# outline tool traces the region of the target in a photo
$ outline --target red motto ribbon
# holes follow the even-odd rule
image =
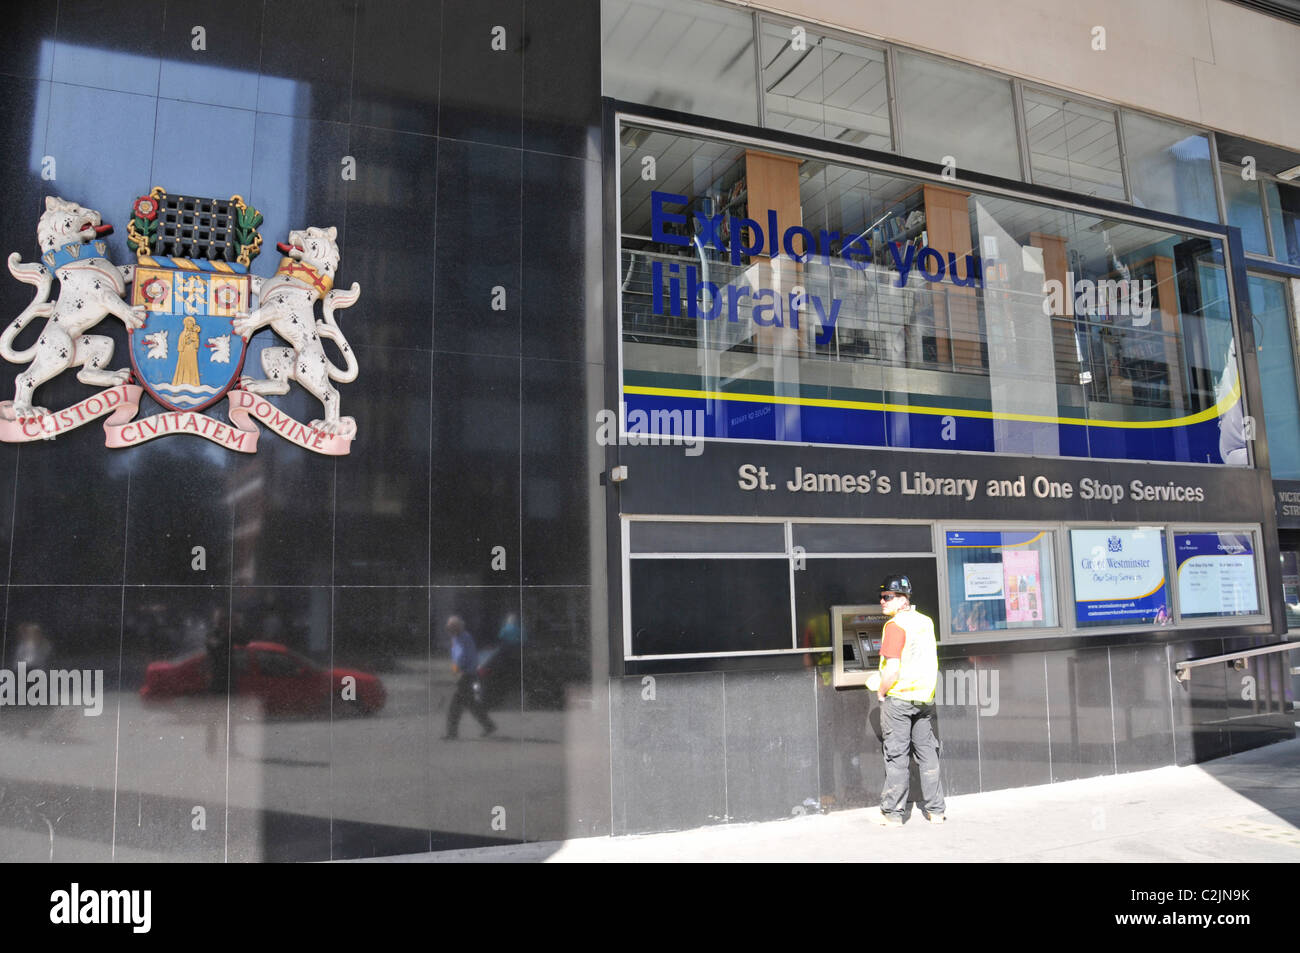
[[[50,440],[108,415],[103,425],[106,435],[106,446],[113,448],[131,447],[163,436],[187,434],[201,437],[229,449],[244,453],[255,453],[260,431],[253,419],[260,421],[279,435],[305,449],[326,455],[338,456],[350,453],[352,437],[326,434],[283,413],[264,399],[247,391],[232,390],[228,394],[230,423],[193,411],[171,411],[135,420],[143,390],[139,385],[123,384],[97,393],[65,409],[21,420],[16,418],[11,401],[0,402],[0,442],[20,443],[44,439]]]

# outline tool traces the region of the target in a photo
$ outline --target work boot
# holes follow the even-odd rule
[[[902,818],[887,814],[877,809],[868,813],[868,820],[879,826],[889,828],[894,828],[903,826],[903,822]]]

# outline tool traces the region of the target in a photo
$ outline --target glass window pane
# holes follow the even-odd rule
[[[633,655],[644,655],[792,649],[790,602],[789,559],[681,559],[671,560],[639,559],[631,561],[630,574],[632,646]],[[719,599],[725,593],[727,611],[719,615]]]
[[[768,553],[785,554],[784,525],[779,523],[700,522],[662,522],[630,521],[630,548],[633,553]]]
[[[932,537],[929,525],[879,524],[837,524],[794,524],[793,529],[793,543],[809,553],[889,553],[932,552]]]
[[[1274,255],[1278,260],[1300,266],[1300,188],[1265,180],[1264,186],[1269,213],[1274,246]]]
[[[936,563],[933,557],[921,559],[807,559],[804,569],[794,571],[799,647],[830,647],[830,608],[839,605],[865,605],[875,607],[878,603],[881,582],[887,574],[906,574],[913,583],[913,604],[920,611],[935,620],[938,634],[938,600]]]
[[[1253,538],[1252,534],[1244,532],[1229,532],[1175,534],[1174,543],[1177,572],[1179,613],[1182,618],[1201,618],[1260,614],[1260,609]]]
[[[940,164],[946,155],[955,158],[959,176],[963,168],[1018,180],[1021,176],[1011,86],[1009,80],[968,67],[900,51],[896,55],[902,154],[921,160]]]
[[[1280,556],[1282,565],[1281,574],[1284,600],[1287,606],[1288,622],[1294,627],[1292,616],[1300,610],[1300,551],[1293,549],[1282,549]]]
[[[950,626],[953,633],[1053,627],[1057,625],[1057,615],[1052,535],[1047,531],[1019,530],[1015,531],[950,531],[945,534]]]
[[[1211,166],[1208,136],[1188,127],[1163,120],[1122,111],[1125,148],[1134,202],[1137,206],[1207,221],[1219,221]]]
[[[750,13],[693,0],[602,0],[602,62],[604,95],[617,99],[755,125],[758,119],[753,23]]]
[[[1027,88],[1024,92],[1025,119],[1033,181],[1039,184],[1123,201],[1125,195],[1114,112]]]
[[[762,52],[765,124],[770,127],[879,150],[892,148],[884,52],[833,37],[818,35],[805,28],[797,40],[790,26],[764,19],[762,31]]]
[[[1115,626],[1144,624],[1167,625],[1172,620],[1166,583],[1167,567],[1163,530],[1154,528],[1117,528],[1070,530],[1074,584],[1075,622],[1079,627]]]
[[[710,438],[1240,465],[1249,463],[1221,241],[836,162],[628,125],[622,131],[622,299],[623,379],[629,432],[673,412]],[[866,494],[880,490],[869,473],[781,474],[792,491]],[[639,163],[647,155],[657,158],[659,181],[642,180]]]
[[[1300,401],[1298,397],[1295,358],[1291,329],[1292,325],[1286,282],[1250,274],[1248,283],[1257,349],[1256,355],[1264,404],[1266,431],[1272,476],[1278,479],[1300,479]]]
[[[1242,229],[1243,249],[1249,253],[1265,256],[1269,254],[1263,207],[1259,182],[1254,180],[1244,181],[1232,165],[1221,165],[1223,190],[1228,224]]]

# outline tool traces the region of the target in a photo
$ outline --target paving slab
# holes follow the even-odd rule
[[[948,823],[933,826],[914,810],[902,828],[883,829],[869,822],[870,809],[841,811],[761,823],[720,825],[678,832],[574,840],[380,858],[381,862],[498,863],[865,862],[889,855],[927,863],[980,862],[1193,862],[1197,863],[1300,862],[1300,738],[1198,765],[1174,767],[948,798]]]

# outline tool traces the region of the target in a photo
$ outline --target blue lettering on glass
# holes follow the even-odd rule
[[[843,301],[834,297],[828,302],[817,294],[803,294],[793,291],[783,296],[771,289],[751,290],[748,285],[727,284],[720,288],[716,282],[700,280],[699,269],[693,265],[685,265],[685,315],[691,318],[709,320],[721,317],[724,305],[728,322],[739,322],[741,303],[749,298],[752,309],[752,319],[758,326],[799,328],[799,309],[801,301],[815,312],[819,327],[816,343],[824,345],[831,340]],[[680,265],[655,260],[651,269],[652,309],[655,314],[682,315],[683,284]],[[700,291],[707,292],[702,299]],[[663,292],[667,283],[667,295]]]
[[[798,262],[808,262],[815,253],[827,266],[834,257],[858,270],[863,270],[872,258],[871,245],[862,234],[845,241],[837,255],[832,254],[833,245],[843,237],[839,231],[820,230],[816,235],[800,224],[781,229],[777,211],[769,209],[764,216],[767,228],[754,219],[731,216],[721,213],[711,216],[699,210],[693,212],[702,245],[729,255],[731,264],[740,266],[743,258],[762,254],[775,259],[782,254]],[[928,246],[907,245],[904,249],[897,241],[887,245],[899,276],[896,285],[904,286],[911,271],[919,265],[922,276],[931,282],[949,281],[960,286],[977,287],[982,281],[984,268],[979,255],[965,255],[965,278],[960,277],[957,255],[952,252],[944,253]],[[684,225],[688,220],[686,214],[670,212],[666,206],[687,206],[691,200],[688,196],[654,190],[651,194],[651,236],[653,241],[684,247],[693,245],[692,239],[665,231],[665,225]],[[729,242],[722,240],[723,224],[728,225]],[[795,239],[802,239],[804,252],[797,252]]]
[[[670,213],[663,207],[665,202],[680,205],[686,204],[689,200],[688,196],[652,191],[652,237],[654,241],[669,244],[687,246],[692,243],[686,237],[665,233],[663,229],[664,224],[685,224],[687,218],[683,215]]]
[[[830,342],[843,303],[841,299],[791,293],[787,300],[771,289],[752,290],[746,285],[724,285],[701,280],[698,268],[687,264],[683,277],[679,264],[655,261],[652,266],[652,312],[682,316],[683,289],[688,318],[712,320],[721,316],[724,306],[728,322],[739,322],[741,302],[748,297],[753,321],[757,326],[799,328],[799,303],[814,310],[819,326],[817,344]],[[815,251],[825,265],[830,265],[833,245],[843,237],[839,231],[820,230],[817,235],[800,224],[781,229],[776,210],[766,212],[766,232],[760,221],[723,214],[709,215],[698,210],[693,213],[701,243],[729,256],[732,265],[741,266],[743,258],[764,255],[777,259],[782,253],[799,264],[810,261]],[[965,255],[965,277],[961,278],[956,253],[943,253],[931,247],[889,242],[887,247],[897,273],[896,287],[904,287],[914,268],[930,283],[947,280],[962,287],[980,287],[985,268],[979,255]],[[667,206],[687,206],[689,196],[654,190],[651,194],[651,237],[654,242],[686,247],[694,244],[690,238],[666,231],[664,227],[686,225],[687,215],[670,211]],[[873,257],[870,243],[860,234],[843,243],[837,258],[856,270],[864,270]],[[700,292],[707,291],[706,304],[701,306]],[[730,237],[729,243],[722,239],[724,229]],[[801,240],[804,251],[798,251],[796,242]]]

